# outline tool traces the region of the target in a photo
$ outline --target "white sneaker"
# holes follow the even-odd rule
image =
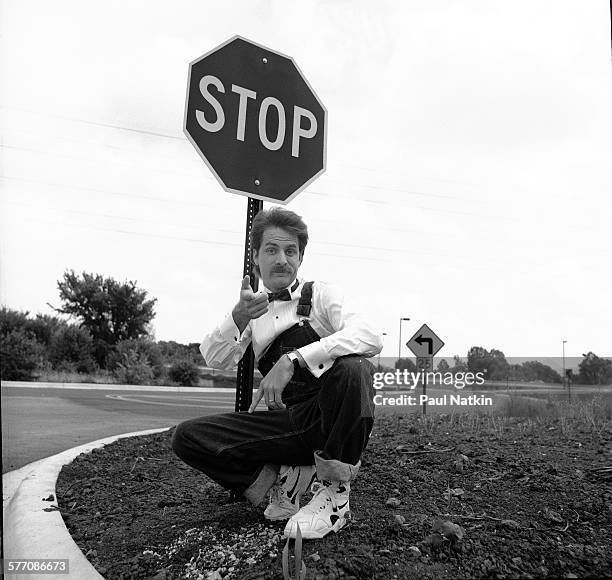
[[[346,482],[330,482],[326,481],[321,484],[317,482],[312,487],[315,494],[309,503],[298,511],[295,515],[290,518],[286,525],[284,532],[285,537],[295,539],[298,523],[303,539],[321,539],[331,531],[337,532],[346,524],[350,516],[349,512],[350,508],[349,503],[350,484]]]
[[[310,487],[313,483],[316,477],[316,469],[314,465],[312,466],[281,466],[278,478],[275,484],[270,491],[270,502],[263,514],[265,518],[272,521],[287,519],[297,513],[299,509],[300,498]]]

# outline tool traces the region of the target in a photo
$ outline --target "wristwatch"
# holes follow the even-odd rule
[[[300,362],[298,356],[295,352],[290,352],[286,354],[289,359],[293,364],[294,368],[294,372],[295,372],[301,369]]]

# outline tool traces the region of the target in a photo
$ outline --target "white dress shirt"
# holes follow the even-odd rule
[[[252,343],[256,362],[263,355],[268,347],[277,336],[301,320],[309,320],[311,326],[321,338],[321,340],[297,349],[312,374],[317,378],[329,369],[337,357],[350,354],[357,354],[369,357],[378,354],[382,348],[382,337],[367,320],[348,307],[342,292],[337,286],[323,282],[313,283],[312,306],[309,317],[297,316],[296,311],[304,282],[300,278],[298,287],[292,292],[287,287],[291,294],[291,301],[274,301],[269,303],[267,312],[259,318],[251,320],[241,335],[231,313],[201,342],[200,350],[207,364],[214,368],[231,369],[238,363],[250,343]]]

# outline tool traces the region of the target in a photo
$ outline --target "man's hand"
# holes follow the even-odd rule
[[[242,333],[251,319],[257,319],[268,311],[268,298],[265,292],[254,293],[250,285],[250,278],[247,274],[242,280],[239,301],[232,311],[233,318],[240,332]]]
[[[282,402],[282,393],[288,383],[292,378],[294,369],[293,364],[287,356],[283,355],[262,380],[250,406],[249,413],[252,413],[257,406],[259,402],[263,397],[269,410],[284,409],[285,405]]]

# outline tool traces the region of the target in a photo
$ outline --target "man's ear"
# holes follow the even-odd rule
[[[252,260],[253,268],[252,268],[254,276],[255,276],[259,279],[261,279],[261,274],[259,268],[258,258],[257,255],[259,253],[254,250],[252,252]]]

